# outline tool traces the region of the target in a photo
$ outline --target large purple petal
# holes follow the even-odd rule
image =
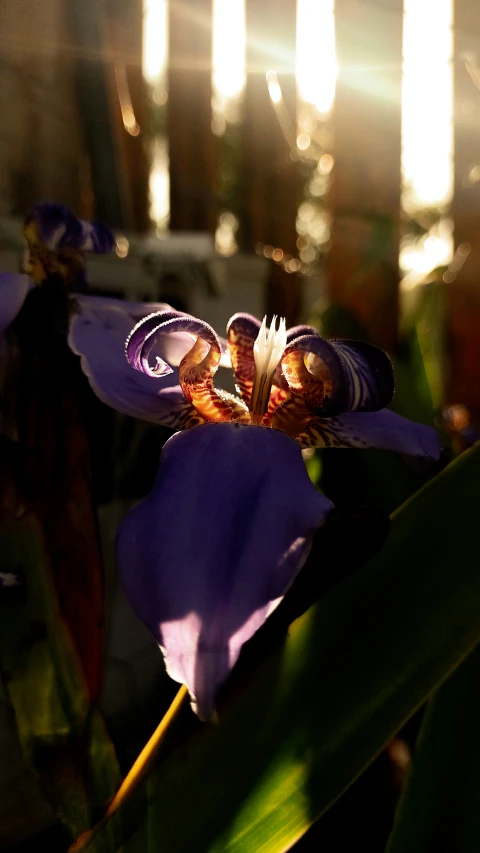
[[[31,281],[27,276],[13,273],[4,273],[0,275],[0,334],[8,327],[20,310],[22,306],[29,289],[32,285]]]
[[[121,309],[131,316],[132,320],[136,322],[140,319],[147,316],[153,312],[171,310],[171,306],[166,303],[146,302],[135,302],[118,298],[97,295],[83,294],[75,296],[75,300],[81,307],[86,306],[93,305],[97,307],[109,307],[113,305]]]
[[[312,420],[308,428],[297,439],[302,447],[348,447],[371,448],[390,450],[402,454],[436,461],[442,452],[439,436],[433,428],[416,423],[387,409],[376,412],[353,412],[330,418],[317,418]]]
[[[173,369],[159,380],[142,375],[128,364],[125,355],[125,341],[136,321],[130,312],[131,304],[100,298],[83,296],[77,300],[80,311],[72,318],[69,337],[69,343],[74,352],[80,356],[83,371],[88,377],[92,388],[101,400],[120,412],[141,419],[170,426],[176,429],[181,428],[186,417],[192,413],[192,406],[186,400],[178,384],[178,371]],[[170,353],[160,349],[159,356],[166,360]]]
[[[242,645],[258,630],[290,586],[308,551],[311,536],[333,506],[329,500],[319,494],[308,478],[298,444],[277,430],[228,423],[203,425],[174,436],[164,445],[157,479],[151,494],[127,516],[118,531],[117,556],[125,590],[133,608],[154,634],[165,655],[167,669],[172,678],[187,685],[194,709],[204,719],[212,717],[216,693],[237,660]]]

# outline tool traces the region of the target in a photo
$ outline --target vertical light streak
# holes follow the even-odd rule
[[[152,86],[157,85],[165,74],[166,70],[168,50],[168,11],[167,0],[143,0],[143,48],[142,65],[144,79]]]
[[[213,129],[219,136],[226,129],[226,121],[233,121],[237,120],[238,103],[246,81],[245,58],[246,37],[245,24],[245,0],[213,0],[212,63],[213,68],[212,77],[213,98],[212,103],[214,118]]]
[[[168,226],[170,211],[170,200],[169,161],[167,144],[166,139],[156,138],[152,145],[152,162],[149,179],[150,201],[150,214],[151,218],[156,225],[158,233],[166,230]]]
[[[297,0],[296,78],[299,96],[305,102],[313,105],[319,113],[328,113],[332,107],[335,94],[337,67],[335,45],[334,10],[334,0]]]
[[[444,205],[452,199],[453,186],[453,0],[404,0],[403,62],[402,113],[402,165],[406,202],[421,207]]]
[[[168,57],[168,0],[143,0],[143,45],[142,68],[145,81],[149,84],[153,101],[158,107],[164,105],[167,99],[166,88],[166,77]],[[150,217],[155,224],[158,231],[164,231],[168,226],[170,207],[169,193],[170,189],[168,148],[166,139],[156,137],[150,146],[151,165],[149,179],[150,203]]]
[[[445,212],[451,200],[453,192],[453,0],[404,0],[402,114],[402,175],[403,181],[402,204],[407,213],[433,207]],[[450,220],[442,219],[422,241],[411,242],[403,246],[401,254],[401,265],[407,272],[426,273],[438,265],[448,263],[452,256],[453,244]]]

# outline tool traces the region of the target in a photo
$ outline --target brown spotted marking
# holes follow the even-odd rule
[[[217,369],[221,354],[219,347],[208,343],[198,336],[196,341],[192,348],[183,358],[179,367],[179,381],[186,398],[206,422],[235,421],[245,422],[245,411],[240,401],[236,402],[235,398],[229,400],[223,399],[214,388],[213,379]],[[205,355],[206,346],[208,350]]]

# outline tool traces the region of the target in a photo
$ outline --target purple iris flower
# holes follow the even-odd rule
[[[13,321],[19,312],[28,293],[34,286],[43,284],[49,276],[61,276],[68,288],[76,286],[81,288],[85,281],[85,253],[107,253],[112,250],[114,243],[113,235],[106,226],[81,220],[61,204],[45,203],[34,208],[26,219],[24,232],[28,247],[24,263],[26,275],[11,273],[0,274],[0,336]]]
[[[355,342],[325,341],[311,327],[267,327],[248,315],[236,314],[228,324],[228,341],[222,341],[206,323],[162,305],[147,305],[75,294],[69,341],[99,398],[121,412],[181,430],[165,444],[156,481],[150,495],[129,514],[119,529],[117,555],[126,591],[134,608],[152,631],[163,650],[169,675],[188,686],[194,709],[205,720],[213,716],[216,694],[238,658],[242,645],[254,634],[285,594],[307,556],[312,536],[333,505],[316,491],[306,473],[300,450],[306,447],[380,447],[419,457],[438,458],[441,448],[435,431],[411,422],[386,409],[393,395],[393,374],[389,358],[375,347]],[[109,252],[114,242],[108,229],[81,221],[60,205],[39,205],[28,218],[25,231],[29,249],[26,266],[29,276],[0,276],[0,333],[14,320],[31,286],[43,284],[50,277],[60,277],[72,292],[84,283],[85,252]],[[213,383],[220,365],[232,366],[237,384],[237,396],[218,390]]]
[[[86,290],[85,261],[85,253],[105,254],[113,251],[114,239],[111,230],[100,223],[92,223],[80,219],[64,206],[57,203],[44,203],[35,207],[26,219],[24,232],[28,245],[28,252],[25,265],[25,272],[38,284],[43,283],[49,276],[59,275],[71,290],[82,291]]]
[[[104,254],[112,251],[114,243],[113,234],[108,227],[100,223],[93,223],[80,219],[61,203],[42,203],[33,208],[25,221],[25,235],[30,248],[40,247],[58,254],[62,249],[69,249],[98,254]]]
[[[268,329],[251,316],[237,313],[228,323],[228,355],[236,379],[237,396],[219,390],[213,382],[219,365],[226,360],[221,341],[210,326],[193,317],[167,308],[143,317],[129,334],[126,344],[127,362],[109,356],[97,334],[88,334],[83,313],[73,320],[70,338],[92,385],[103,400],[123,412],[180,430],[164,445],[157,478],[151,493],[125,519],[118,530],[117,557],[126,592],[139,617],[148,625],[162,649],[170,676],[188,687],[194,711],[204,720],[213,717],[216,696],[238,657],[242,646],[260,627],[285,594],[307,556],[313,535],[331,509],[333,504],[316,490],[305,471],[301,450],[308,447],[378,447],[436,460],[441,452],[438,435],[428,427],[411,422],[386,409],[394,390],[392,365],[383,351],[362,342],[326,341],[312,328],[303,326],[286,331],[283,322]],[[174,345],[178,368],[175,386],[164,386],[173,379],[167,356],[170,340]]]

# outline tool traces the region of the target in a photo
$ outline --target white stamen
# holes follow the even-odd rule
[[[253,347],[255,367],[255,375],[250,404],[250,409],[253,420],[260,423],[267,409],[273,377],[287,343],[286,327],[285,318],[280,318],[278,330],[275,325],[278,317],[274,316],[267,334],[266,317],[264,317],[259,333]]]
[[[279,327],[277,331],[276,326],[277,317],[274,314],[267,336],[266,327],[266,317],[264,317],[260,330],[254,345],[254,357],[256,373],[261,374],[265,373],[272,376],[280,360],[287,343],[286,328],[285,318],[281,318],[279,322]]]

